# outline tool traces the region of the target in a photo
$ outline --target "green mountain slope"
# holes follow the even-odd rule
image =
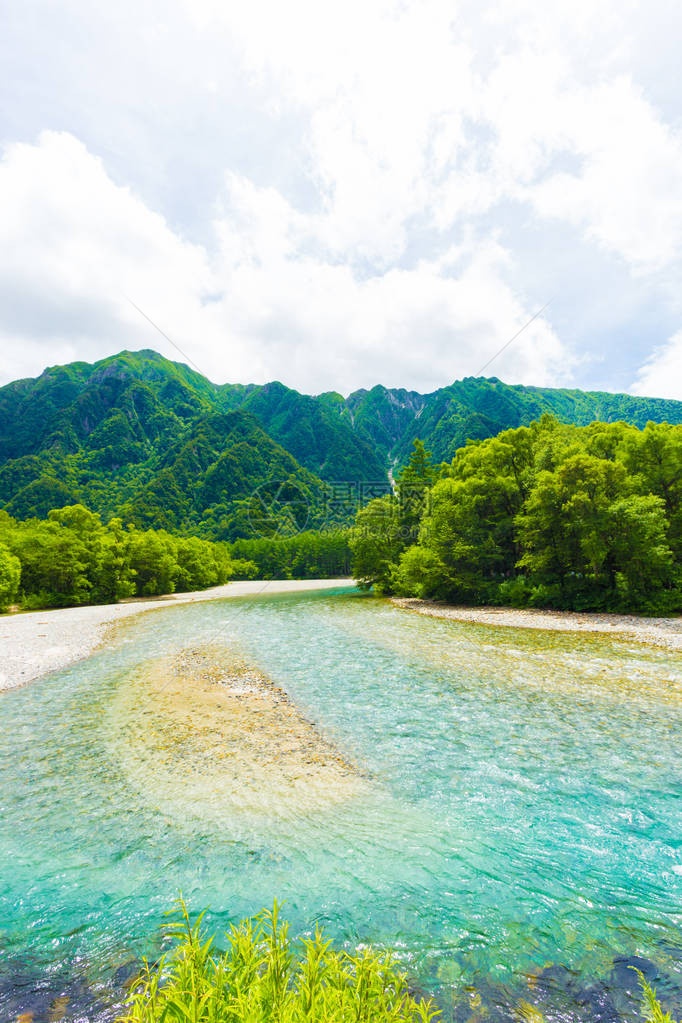
[[[423,406],[394,444],[390,454],[400,466],[408,460],[414,437],[423,438],[436,460],[449,460],[457,448],[465,444],[468,439],[484,439],[495,435],[502,430],[529,424],[546,413],[554,414],[560,421],[582,426],[597,420],[607,422],[624,421],[642,428],[648,421],[682,424],[682,402],[662,399],[636,397],[625,394],[544,388],[506,384],[496,378],[465,378],[424,397]]]
[[[211,413],[198,419],[165,451],[155,472],[120,509],[122,517],[141,524],[182,532],[202,531],[220,540],[251,536],[255,532],[270,532],[282,527],[296,531],[311,523],[320,524],[325,504],[323,482],[298,464],[292,456],[268,436],[253,416],[241,410],[225,413]],[[297,517],[290,523],[267,521],[267,515],[275,513],[273,502]]]
[[[332,391],[312,398],[276,382],[264,385],[213,384],[197,372],[151,351],[124,352],[91,365],[80,362],[48,369],[36,379],[21,380],[0,388],[0,504],[18,518],[45,514],[52,508],[80,501],[107,518],[120,513],[134,523],[227,538],[250,535],[268,526],[253,527],[253,492],[265,484],[268,507],[275,497],[276,515],[307,516],[308,525],[318,525],[329,517],[329,492],[322,482],[387,482],[388,468],[406,463],[414,437],[422,438],[437,460],[449,460],[458,446],[533,421],[548,411],[569,424],[622,420],[641,426],[649,420],[682,423],[682,402],[601,393],[507,385],[496,379],[468,378],[429,394],[380,386],[352,393],[347,399]],[[340,522],[351,509],[334,508],[332,518]]]
[[[255,415],[268,433],[290,452],[304,466],[326,480],[376,480],[386,478],[386,458],[367,433],[354,429],[353,420],[341,395],[330,393],[314,398],[288,388],[277,381],[252,390],[244,399],[241,407]]]
[[[373,444],[386,460],[396,447],[407,435],[412,425],[419,417],[428,397],[415,392],[402,389],[389,389],[378,385],[368,391],[363,389],[351,393],[345,403],[350,415],[354,430]]]
[[[251,388],[239,386],[218,388],[189,368],[169,362],[153,352],[122,353],[92,366],[80,363],[48,369],[36,380],[19,381],[0,389],[0,501],[12,515],[22,518],[45,515],[51,508],[80,501],[107,518],[117,513],[140,526],[153,526],[232,539],[257,532],[250,518],[262,516],[262,506],[251,511],[247,504],[256,489],[272,480],[277,508],[286,504],[286,493],[297,514],[319,525],[327,497],[321,480],[303,467],[267,434],[255,417],[240,409],[224,411],[243,404]],[[265,495],[265,505],[272,505],[272,495]],[[259,521],[261,532],[270,526]]]

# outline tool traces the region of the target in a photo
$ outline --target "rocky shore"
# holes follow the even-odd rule
[[[604,633],[623,637],[633,641],[659,646],[678,652],[682,652],[682,617],[670,618],[655,618],[603,613],[572,612],[498,607],[473,607],[449,605],[415,598],[392,598],[392,603],[398,607],[432,617],[485,625],[557,631]]]
[[[350,579],[325,580],[284,580],[235,582],[203,591],[175,594],[165,597],[133,600],[116,604],[79,607],[4,615],[0,615],[0,691],[25,684],[53,671],[61,670],[92,653],[105,639],[109,626],[129,616],[177,604],[226,598],[332,588],[352,584]]]

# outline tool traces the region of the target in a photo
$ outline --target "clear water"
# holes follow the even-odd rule
[[[448,1016],[464,1020],[510,1018],[524,1001],[537,1006],[550,1019],[632,1019],[638,1008],[630,962],[645,966],[670,1006],[682,1009],[682,666],[674,654],[612,638],[471,625],[427,619],[353,592],[329,591],[179,606],[141,616],[122,627],[111,647],[66,671],[0,697],[0,1018],[107,1019],[137,956],[158,953],[162,915],[180,889],[193,909],[212,906],[209,926],[218,928],[281,898],[293,930],[302,934],[319,921],[339,943],[370,942],[395,946],[419,989],[435,993]],[[287,821],[269,814],[259,821],[229,820],[210,799],[192,805],[158,785],[148,760],[144,779],[129,768],[137,740],[120,708],[141,680],[139,665],[176,648],[218,640],[237,645],[244,655],[290,694],[311,721],[369,776],[364,793],[323,813],[303,809]]]

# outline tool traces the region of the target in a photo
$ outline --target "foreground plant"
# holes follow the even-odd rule
[[[641,971],[637,970],[644,997],[644,1013],[645,1023],[675,1023],[670,1012],[664,1012],[658,1000],[655,989],[649,984]]]
[[[152,968],[146,963],[138,986],[128,1002],[127,1013],[117,1023],[284,1023],[371,1023],[428,1023],[440,1013],[430,1001],[416,1001],[408,991],[406,979],[389,953],[378,953],[368,949],[352,955],[333,950],[318,929],[313,938],[294,943],[288,936],[288,924],[280,922],[278,905],[230,929],[227,950],[223,955],[212,954],[213,938],[204,940],[200,931],[204,913],[192,924],[183,900],[179,899],[172,913],[176,921],[167,929],[176,943],[171,953]]]

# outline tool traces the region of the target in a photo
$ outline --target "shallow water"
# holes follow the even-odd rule
[[[209,926],[219,928],[278,899],[287,899],[286,913],[296,933],[321,923],[339,943],[371,942],[396,947],[418,989],[434,992],[448,1015],[463,1020],[509,1018],[523,1001],[537,1006],[550,1019],[634,1019],[638,1003],[629,959],[648,970],[670,1006],[682,1011],[682,809],[679,746],[682,733],[682,665],[675,655],[625,640],[437,621],[355,593],[329,591],[184,605],[142,615],[119,629],[112,646],[71,669],[0,697],[0,1018],[107,1018],[139,954],[157,954],[164,911],[180,888],[193,909],[212,906]],[[304,713],[367,778],[357,794],[320,811],[305,800],[284,818],[273,804],[259,819],[226,813],[218,791],[188,801],[151,758],[135,759],[141,723],[130,724],[131,697],[145,682],[142,665],[185,646],[224,643],[287,691]]]

